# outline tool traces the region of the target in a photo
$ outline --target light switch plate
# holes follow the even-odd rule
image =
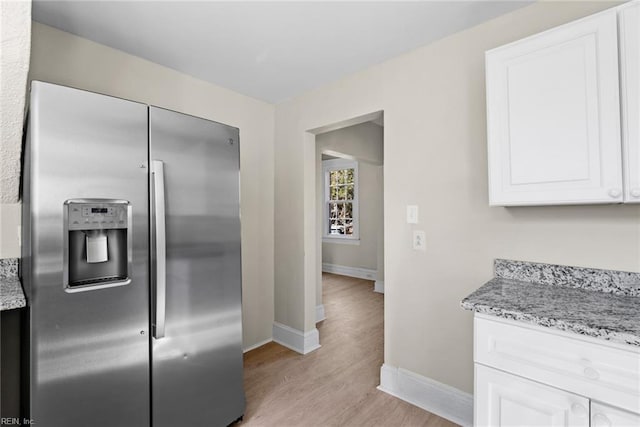
[[[425,232],[421,230],[414,230],[413,233],[413,240],[412,244],[414,250],[426,251],[425,236]]]
[[[416,205],[407,205],[406,209],[407,219],[407,223],[412,224],[417,224],[418,222],[418,206]]]

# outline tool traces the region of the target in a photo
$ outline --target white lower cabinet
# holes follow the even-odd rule
[[[506,427],[529,426],[640,427],[640,347],[617,344],[597,339],[476,313],[475,320],[474,349],[475,374],[474,421],[476,426]]]
[[[475,368],[476,394],[475,426],[503,426],[580,427],[589,427],[589,399],[491,368],[482,365],[476,364]]]

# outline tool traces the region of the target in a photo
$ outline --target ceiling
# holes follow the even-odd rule
[[[277,103],[441,38],[531,3],[531,1],[492,1],[336,2],[297,2],[113,1],[57,1],[33,0],[33,19],[40,22],[163,65],[243,94],[272,103]]]

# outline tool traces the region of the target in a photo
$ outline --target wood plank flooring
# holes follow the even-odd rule
[[[373,282],[325,273],[323,277],[323,300],[327,319],[317,325],[320,335],[321,348],[304,356],[273,342],[246,353],[244,357],[245,386],[247,405],[244,420],[237,425],[248,426],[412,426],[447,427],[456,425],[376,389],[379,384],[379,371],[383,361],[383,295],[373,292]]]

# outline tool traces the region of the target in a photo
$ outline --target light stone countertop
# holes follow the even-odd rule
[[[515,261],[496,260],[495,267],[496,277],[462,300],[462,307],[476,312],[528,323],[619,343],[640,346],[640,274],[605,270],[590,269]]]
[[[0,259],[0,311],[10,310],[25,307],[26,305],[26,300],[18,275],[18,259]]]

